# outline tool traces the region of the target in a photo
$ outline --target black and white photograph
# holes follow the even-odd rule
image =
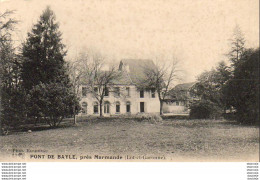
[[[0,147],[0,162],[213,162],[259,162],[259,0],[253,0],[131,0],[4,0],[0,0]]]

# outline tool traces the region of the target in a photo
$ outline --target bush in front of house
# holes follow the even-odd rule
[[[194,101],[196,102],[192,102],[190,106],[190,115],[189,113],[190,119],[206,119],[208,118],[213,119],[217,118],[221,116],[221,108],[219,107],[215,104],[209,101]]]
[[[155,124],[162,122],[163,120],[159,114],[138,114],[135,118],[136,120],[142,122],[142,121],[146,121],[150,123]]]

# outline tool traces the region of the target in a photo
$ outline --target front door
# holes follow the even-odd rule
[[[140,112],[144,112],[144,102],[140,102]]]

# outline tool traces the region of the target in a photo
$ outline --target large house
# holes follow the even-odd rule
[[[145,77],[144,70],[145,67],[151,67],[155,66],[152,60],[142,60],[130,59],[120,60],[120,63],[118,67],[118,71],[121,71],[121,75],[119,79],[114,82],[110,85],[105,93],[102,110],[104,115],[134,114],[143,113],[159,113],[160,109],[160,104],[157,92],[153,89],[139,89],[137,86],[141,79]],[[80,102],[82,107],[81,115],[98,115],[100,110],[98,101],[93,94],[84,92],[84,88],[87,88],[87,84],[82,84],[81,88],[82,90],[82,97]]]

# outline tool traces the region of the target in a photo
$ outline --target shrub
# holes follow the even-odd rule
[[[138,121],[146,121],[151,123],[154,124],[162,122],[162,120],[163,120],[159,114],[138,114],[136,118]]]
[[[51,126],[55,126],[54,127],[58,126],[65,117],[68,117],[73,115],[73,108],[74,106],[79,107],[78,101],[77,101],[76,97],[71,89],[65,86],[61,83],[50,83],[46,84],[40,83],[40,84],[33,87],[33,88],[30,92],[30,97],[27,105],[28,107],[28,113],[29,117],[36,117],[37,119],[42,118]]]
[[[13,88],[8,89],[2,88],[1,97],[2,103],[1,101],[2,108],[0,114],[1,114],[0,119],[1,117],[1,124],[4,129],[14,129],[19,128],[19,126],[25,123],[25,118],[26,108],[24,104],[24,103],[26,100],[26,96],[22,90],[20,90]]]
[[[215,104],[211,102],[207,101],[199,101],[191,103],[190,108],[190,118],[193,119],[201,119],[212,118],[216,118],[221,116],[221,108],[219,107]]]

